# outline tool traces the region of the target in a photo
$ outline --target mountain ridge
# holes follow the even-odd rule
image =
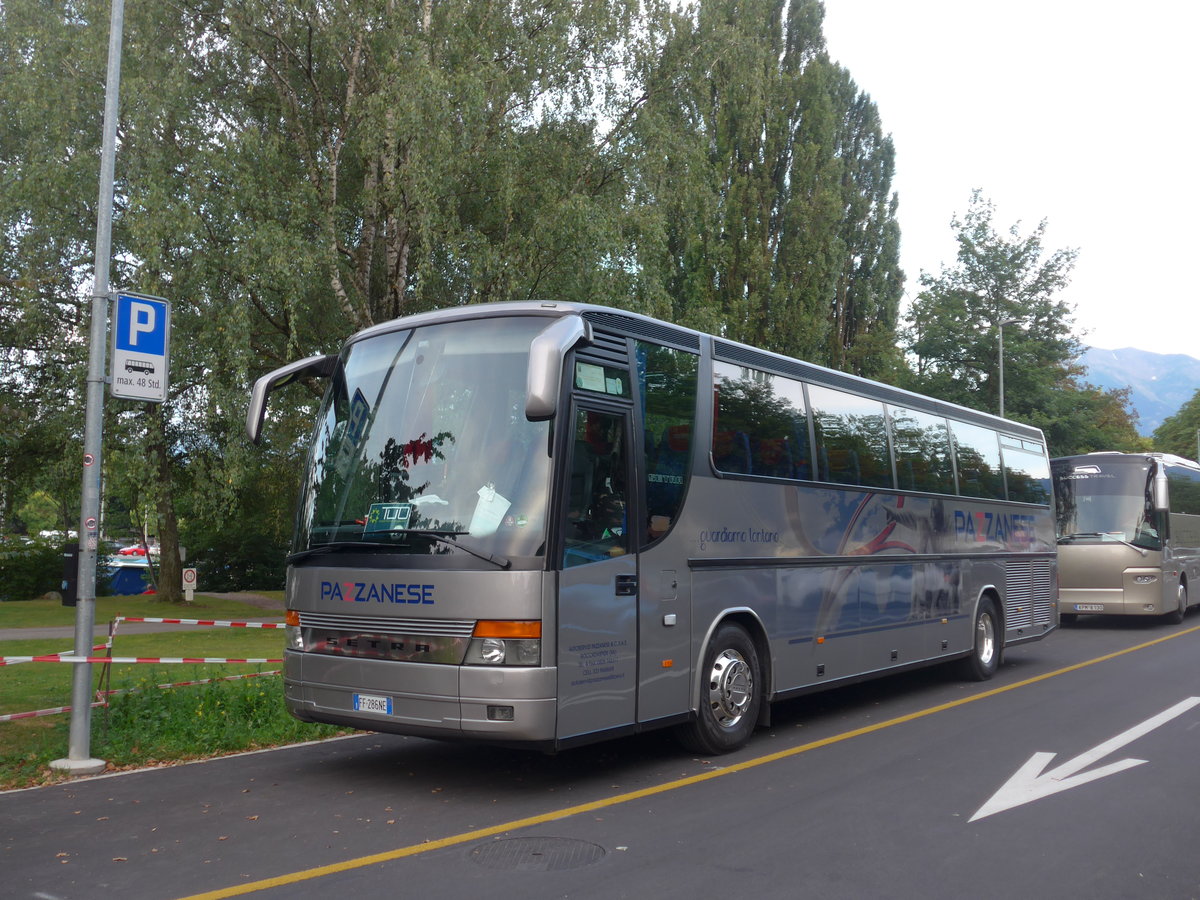
[[[1138,416],[1137,429],[1140,435],[1149,436],[1168,418],[1173,415],[1192,398],[1200,387],[1200,359],[1184,354],[1162,354],[1131,347],[1112,350],[1088,346],[1077,361],[1087,369],[1081,380],[1104,389],[1131,389],[1130,404]]]

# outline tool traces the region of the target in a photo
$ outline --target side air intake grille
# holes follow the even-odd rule
[[[601,328],[631,336],[635,338],[696,353],[700,352],[700,338],[699,334],[670,326],[670,325],[633,316],[628,317],[608,312],[586,312],[583,317],[591,322],[595,328]]]
[[[1016,560],[1007,562],[1005,566],[1006,584],[1005,615],[1006,627],[1027,627],[1035,625],[1047,625],[1052,621],[1053,603],[1053,591],[1050,560]]]
[[[613,363],[623,366],[628,366],[628,358],[627,343],[624,336],[605,332],[593,327],[593,338],[591,343],[581,347],[578,352],[579,356],[597,361]]]

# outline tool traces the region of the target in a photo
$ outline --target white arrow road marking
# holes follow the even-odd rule
[[[1082,770],[1200,704],[1200,697],[1190,697],[1181,702],[1047,772],[1041,772],[1057,754],[1048,752],[1037,752],[970,818],[971,822],[1061,791],[1143,764],[1147,760],[1125,759],[1079,775]]]

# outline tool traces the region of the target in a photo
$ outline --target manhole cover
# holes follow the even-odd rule
[[[586,866],[599,860],[607,853],[602,846],[581,840],[551,837],[533,837],[498,840],[479,845],[471,851],[471,860],[488,869],[515,871],[551,871],[572,869]]]

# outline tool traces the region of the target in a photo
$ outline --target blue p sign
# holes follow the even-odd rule
[[[116,344],[117,349],[160,356],[164,355],[166,335],[166,302],[121,294],[117,297],[117,322]]]
[[[143,295],[119,293],[116,298],[113,327],[112,362],[110,373],[110,389],[113,396],[128,399],[162,402],[166,399],[167,390],[170,305],[166,300]]]

